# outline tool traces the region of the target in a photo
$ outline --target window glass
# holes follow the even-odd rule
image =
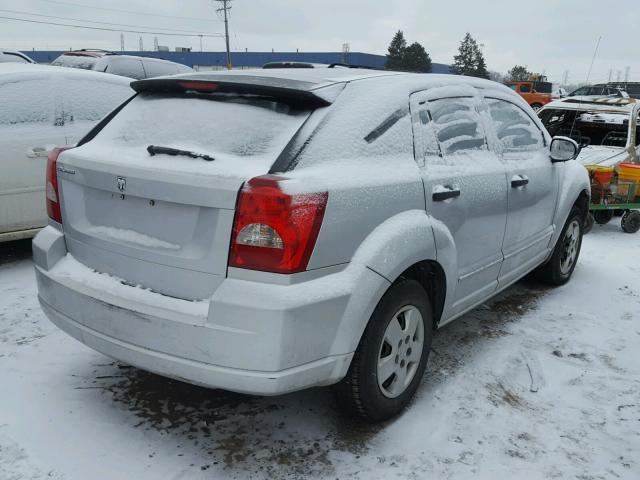
[[[509,151],[532,150],[543,147],[543,139],[542,132],[528,115],[521,109],[515,105],[506,101],[488,98],[487,102],[497,138],[501,146],[503,151]]]
[[[477,150],[487,150],[486,142],[479,115],[476,110],[472,98],[461,97],[441,99],[429,102],[429,110],[433,128],[443,154],[454,154]]]
[[[517,87],[519,87],[515,84],[512,84],[508,85],[508,86],[515,91],[517,91]]]
[[[520,87],[520,92],[523,93],[530,93],[531,91],[531,86],[528,84],[521,84]]]
[[[0,125],[5,125],[31,123],[45,123],[54,124],[54,112],[52,91],[54,91],[54,82],[46,79],[29,80],[17,81],[0,84]]]
[[[143,69],[142,63],[139,59],[123,57],[111,56],[107,58],[108,66],[105,72],[136,79],[145,79],[145,73]]]
[[[0,63],[31,63],[23,57],[19,55],[12,53],[0,53]]]
[[[132,90],[125,84],[116,83],[101,81],[95,78],[84,80],[65,80],[61,90],[64,100],[63,108],[64,110],[64,122],[83,121],[87,121],[96,122],[133,94]]]
[[[166,75],[173,75],[179,72],[175,64],[158,61],[150,60],[144,60],[143,62],[146,75],[146,78],[149,78]]]

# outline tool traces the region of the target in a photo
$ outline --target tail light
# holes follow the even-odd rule
[[[279,184],[284,178],[272,175],[253,178],[245,184],[240,192],[232,236],[229,265],[235,267],[287,274],[305,271],[316,241],[322,222],[328,197],[328,192],[305,194],[288,194],[281,189]]]
[[[50,218],[58,223],[62,223],[61,211],[60,207],[57,172],[57,161],[60,154],[71,147],[60,147],[52,150],[48,157],[46,172],[46,185],[45,183],[46,199],[47,213]]]

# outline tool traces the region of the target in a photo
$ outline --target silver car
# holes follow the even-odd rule
[[[569,281],[578,258],[589,199],[589,184],[585,168],[574,161],[579,146],[568,138],[551,139],[529,106],[515,92],[497,83],[460,76],[412,74],[329,68],[269,70],[186,75],[133,82],[137,95],[108,116],[75,147],[50,155],[46,193],[51,224],[34,239],[34,258],[41,306],[52,322],[83,343],[107,355],[143,369],[196,384],[250,394],[275,395],[333,383],[341,404],[368,421],[380,421],[401,412],[414,394],[423,376],[434,331],[534,270],[542,279],[557,286]]]

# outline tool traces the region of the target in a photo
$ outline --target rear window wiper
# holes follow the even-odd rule
[[[192,158],[200,158],[206,161],[213,161],[216,159],[208,155],[185,150],[168,147],[149,145],[147,148],[148,153],[153,156],[157,154],[163,154],[175,156],[186,156]]]

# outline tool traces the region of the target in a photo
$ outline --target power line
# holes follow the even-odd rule
[[[154,34],[168,36],[191,37],[198,37],[200,36],[216,38],[223,37],[223,34],[186,34],[150,31],[131,30],[116,28],[96,27],[58,23],[34,20],[17,18],[12,17],[0,16],[0,19],[23,22],[59,26],[77,28],[94,30],[122,32],[145,34]]]
[[[93,9],[123,13],[126,13],[148,17],[149,16],[161,17],[175,19],[182,19],[206,22],[212,21],[200,18],[191,17],[187,17],[146,12],[139,12],[103,7],[89,5],[70,2],[61,1],[57,0],[40,0],[44,2],[65,5]]]
[[[33,16],[79,22],[83,22],[96,24],[126,27],[150,29],[153,29],[157,27],[140,25],[124,24],[109,22],[104,22],[73,18],[32,13],[21,11],[0,9],[0,12]],[[162,30],[169,31],[200,35],[200,32],[168,28],[162,28]]]

